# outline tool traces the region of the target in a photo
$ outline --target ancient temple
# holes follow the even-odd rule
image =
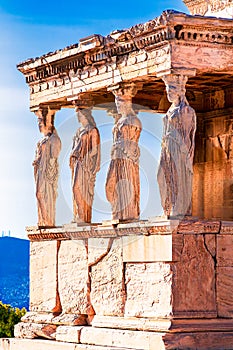
[[[3,339],[0,343],[0,350],[43,349],[133,350],[198,349],[233,349],[233,257],[233,29],[231,0],[184,0],[192,15],[169,10],[162,13],[159,17],[142,24],[138,24],[126,30],[112,32],[108,36],[94,35],[81,39],[79,43],[19,64],[18,69],[23,73],[30,88],[30,109],[37,115],[39,128],[43,135],[37,146],[34,164],[38,217],[38,225],[26,228],[31,242],[30,310],[15,328],[15,339]],[[161,197],[164,216],[146,220],[140,220],[140,195],[139,177],[140,151],[139,142],[142,126],[137,114],[140,109],[164,114],[164,129],[159,170],[157,176]],[[59,153],[63,143],[55,128],[56,111],[64,108],[72,108],[76,111],[80,127],[75,134],[70,157],[72,180],[74,221],[58,227],[55,222]],[[101,141],[98,129],[98,120],[93,118],[92,111],[97,106],[104,111],[109,102],[116,105],[111,112],[114,122],[111,157],[105,188],[112,210],[112,221],[92,225],[91,215],[96,175],[100,167],[100,149]]]

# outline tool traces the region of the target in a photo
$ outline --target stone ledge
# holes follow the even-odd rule
[[[192,219],[188,220],[185,220],[181,221],[178,227],[177,231],[178,233],[187,234],[205,234],[209,233],[212,234],[216,234],[220,233],[220,231],[221,221],[205,220],[199,220]]]
[[[80,339],[80,343],[85,344],[115,347],[122,347],[131,348],[137,350],[157,350],[164,349],[163,338],[165,335],[165,333],[161,333],[138,331],[124,330],[116,329],[102,328],[88,327],[84,327],[81,332]]]
[[[29,227],[26,228],[30,241],[59,240],[68,240],[75,239],[73,240],[92,238],[100,238],[117,237],[137,235],[141,236],[158,235],[168,235],[172,233],[185,234],[233,234],[233,221],[202,220],[192,217],[188,219],[179,220],[175,217],[171,219],[157,219],[141,221],[129,223],[119,223],[108,226],[99,224],[94,224],[87,226],[81,226],[73,224],[71,225],[65,225],[62,227],[47,228]]]
[[[30,241],[57,240],[83,239],[90,238],[113,237],[119,237],[131,235],[139,235],[170,234],[178,228],[179,220],[161,220],[153,221],[147,220],[149,221],[140,221],[128,223],[119,223],[118,225],[106,226],[101,224],[97,225],[95,224],[90,226],[68,225],[64,225],[64,227],[47,228],[29,227],[26,228]]]
[[[233,234],[233,221],[222,221],[221,223],[221,227],[220,234]]]
[[[21,319],[22,322],[26,323],[47,324],[67,326],[71,326],[84,325],[86,324],[86,315],[68,314],[63,313],[58,316],[54,316],[53,313],[39,312],[27,312]]]
[[[134,330],[147,331],[176,333],[181,332],[207,332],[220,331],[224,332],[233,331],[233,319],[220,318],[210,319],[167,319],[145,318],[121,317],[103,316],[99,316],[95,315],[92,322],[92,326],[102,328],[110,328],[123,329]]]

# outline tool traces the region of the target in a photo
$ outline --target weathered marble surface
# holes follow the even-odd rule
[[[105,328],[100,329],[92,327],[93,328],[89,328],[85,327],[81,332],[80,342],[83,343],[104,346],[128,347],[129,348],[141,350],[152,350],[156,344],[157,349],[163,348],[163,343],[162,339],[163,333],[159,334],[151,332],[142,332],[122,330],[110,329]]]
[[[211,16],[226,18],[233,18],[233,14],[232,1],[230,0],[220,1],[222,0],[198,0],[200,1],[192,0],[183,0],[183,1],[186,5],[190,11],[190,13],[194,15]]]
[[[83,314],[87,314],[88,301],[87,300],[87,291],[88,269],[88,261],[87,248],[85,240],[71,240],[67,241],[62,241],[59,251],[58,260],[58,287],[63,313]]]
[[[215,93],[209,93],[208,100],[206,104],[210,110],[206,118],[201,115],[199,131],[197,135],[197,144],[194,169],[193,198],[193,215],[203,218],[213,218],[225,220],[233,220],[233,202],[232,198],[233,174],[233,125],[231,117],[233,111],[224,109],[225,104],[229,104],[228,99],[232,99],[232,95],[220,90]]]
[[[231,291],[233,287],[233,268],[232,266],[228,266],[226,267],[217,267],[217,275],[216,280],[217,278],[217,284],[216,288],[217,292],[217,306],[218,316],[221,317],[227,317],[232,318],[233,316],[233,297]]]
[[[123,252],[123,262],[158,262],[172,261],[173,259],[172,249],[173,245],[173,239],[172,235],[167,235],[162,235],[139,236],[133,235],[135,236],[127,236],[122,238]]]
[[[175,316],[187,318],[204,317],[217,317],[216,300],[216,291],[215,286],[216,282],[215,277],[215,256],[212,256],[210,251],[209,251],[205,241],[204,235],[184,235],[183,247],[181,259],[173,267],[173,311]]]
[[[57,287],[57,241],[51,241],[49,242],[31,242],[30,255],[30,311],[41,312],[51,312],[56,305]]]
[[[14,336],[17,338],[25,338],[29,339],[40,338],[44,338],[52,340],[56,338],[55,337],[57,327],[56,325],[46,324],[41,324],[29,323],[21,322],[14,326]]]
[[[100,250],[98,240],[93,238],[89,247],[90,256],[91,258],[89,264],[90,271],[91,289],[90,296],[92,305],[96,314],[104,315],[123,316],[124,314],[125,293],[124,286],[124,276],[123,255],[121,239],[107,239],[108,245],[104,250]]]
[[[59,326],[56,331],[56,340],[59,341],[67,342],[72,343],[79,343],[82,326]]]
[[[89,230],[89,237],[70,240],[50,241],[32,242],[32,247],[38,249],[38,263],[47,263],[53,254],[52,269],[54,275],[58,274],[58,285],[55,277],[53,287],[58,293],[64,313],[55,317],[49,308],[34,309],[23,317],[15,332],[18,337],[39,338],[55,338],[61,345],[63,341],[73,342],[77,349],[100,350],[105,349],[147,349],[154,350],[154,343],[160,350],[173,349],[178,344],[180,349],[207,349],[214,350],[231,349],[233,336],[233,302],[231,290],[233,283],[233,264],[231,253],[233,226],[231,222],[212,220],[199,220],[195,218],[190,218],[175,224],[171,220],[146,223],[121,223],[113,230],[133,230],[129,235],[105,237],[90,237],[94,231]],[[144,248],[149,245],[150,239],[154,242],[152,246],[157,245],[154,255],[149,254],[146,248],[142,255],[138,244],[139,240],[144,241]],[[162,248],[167,240],[171,246],[170,252],[172,259],[167,261],[157,261],[157,257],[167,259],[167,250]],[[131,251],[129,255],[123,253],[129,244]],[[155,261],[147,262],[138,261],[149,257]],[[55,229],[43,230],[43,233],[51,231],[55,235]],[[45,257],[40,250],[44,246]],[[38,274],[34,273],[33,278],[38,279]],[[138,225],[138,235],[134,232]],[[57,302],[55,292],[53,302]],[[56,344],[48,342],[53,346],[56,350]],[[43,294],[37,299],[41,302]],[[46,279],[53,277],[45,274]],[[33,257],[35,266],[37,260]],[[80,233],[80,226],[76,230]],[[45,298],[45,305],[49,302]]]
[[[33,312],[27,312],[21,319],[22,322],[30,323],[43,324],[51,324],[59,326],[59,325],[68,326],[73,326],[84,325],[86,320],[86,315],[82,315],[72,314],[63,313],[57,316],[56,317],[53,313]]]
[[[136,339],[140,340],[141,346],[140,350],[155,350],[155,343],[156,345],[156,350],[177,349],[177,344],[179,345],[179,349],[184,350],[190,349],[195,350],[197,349],[204,350],[208,349],[213,350],[232,350],[233,332],[223,332],[213,331],[211,332],[200,332],[202,333],[194,332],[192,333],[186,332],[179,334],[170,333],[164,336],[164,333],[156,333],[157,337],[151,337],[151,341],[148,346],[148,340],[145,341],[145,332],[135,332],[137,335]],[[97,345],[93,345],[83,344],[52,341],[37,339],[30,340],[28,339],[0,339],[0,350],[31,350],[32,348],[35,350],[61,350],[61,348],[65,350],[134,350],[139,348],[137,347],[127,347],[127,343],[132,344],[132,340],[126,342],[128,333],[127,335],[123,330],[122,334],[118,333],[117,334],[120,339],[122,338],[124,342],[123,346]],[[106,329],[103,329],[102,334],[102,339],[104,338]],[[112,336],[116,338],[116,334],[113,329]],[[111,340],[110,335],[108,335],[107,340]],[[88,340],[93,341],[90,336]],[[137,333],[141,333],[141,340],[140,338],[140,334]]]
[[[169,317],[172,313],[172,273],[170,265],[162,262],[158,263],[141,263],[135,264],[131,263],[127,263],[125,272],[126,294],[127,295],[125,307],[125,316],[142,317]]]

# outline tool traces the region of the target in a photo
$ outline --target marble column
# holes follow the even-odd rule
[[[140,150],[138,144],[142,128],[141,123],[134,110],[132,104],[132,98],[136,95],[138,88],[133,82],[129,84],[124,84],[112,87],[111,90],[115,96],[115,101],[118,114],[116,114],[115,122],[113,130],[113,144],[111,154],[111,160],[107,176],[106,185],[106,196],[112,207],[112,220],[135,220],[139,219],[140,211],[140,190],[139,167],[139,162]]]
[[[164,118],[164,125],[160,163],[157,176],[161,198],[161,202],[165,215],[172,216],[178,216],[191,215],[192,201],[193,160],[194,152],[194,145],[196,126],[196,115],[194,109],[189,104],[185,96],[185,87],[188,77],[184,75],[174,74],[168,74],[162,78],[166,86],[167,96],[171,105],[167,113]]]
[[[38,119],[39,130],[43,135],[42,139],[38,142],[36,150],[35,159],[33,162],[35,183],[36,187],[36,193],[38,212],[38,227],[54,227],[55,225],[56,204],[58,181],[58,176],[59,170],[58,159],[61,148],[61,141],[54,126],[54,118],[57,111],[47,106],[38,109],[35,113]]]
[[[77,130],[73,138],[73,144],[70,156],[70,166],[72,174],[73,209],[74,218],[74,222],[80,223],[90,223],[92,216],[92,207],[94,196],[94,191],[96,176],[97,173],[100,169],[100,135],[93,117],[92,112],[93,102],[89,95],[85,99],[85,96],[75,101],[77,119],[81,125]]]

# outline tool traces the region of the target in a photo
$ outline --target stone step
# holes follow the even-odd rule
[[[218,331],[229,332],[233,331],[233,318],[225,319],[227,318],[201,319],[168,319],[145,318],[125,317],[103,316],[95,315],[91,323],[93,327],[102,328],[124,329],[131,330],[143,331],[164,332],[172,332],[176,333],[191,332],[211,332]]]
[[[36,339],[30,340],[32,339],[20,339],[12,338],[10,339],[6,338],[4,339],[0,339],[0,350],[134,350],[134,349],[118,347],[104,346],[99,346],[83,344],[77,344],[62,342],[48,340]]]
[[[178,350],[233,350],[233,331],[204,331],[171,333],[138,331],[133,331],[116,329],[75,326],[71,327],[67,335],[65,329],[69,326],[57,326],[60,341],[36,339],[22,339],[16,338],[0,340],[0,350]],[[69,340],[69,343],[61,340],[64,335],[64,339]]]

